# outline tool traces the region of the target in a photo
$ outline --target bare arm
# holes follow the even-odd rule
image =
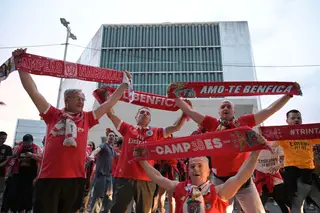
[[[19,74],[21,82],[25,90],[28,94],[37,108],[40,113],[44,113],[49,107],[50,106],[48,102],[46,100],[39,92],[34,81],[29,73],[21,71],[19,71]],[[18,49],[11,54],[14,56],[18,56],[26,52],[26,49]]]
[[[176,122],[171,126],[166,127],[165,130],[165,135],[166,133],[165,137],[167,137],[174,133],[175,132],[179,131],[185,122],[186,118],[186,117],[183,113]]]
[[[194,121],[198,124],[201,125],[204,119],[205,119],[205,115],[204,115],[193,110],[186,102],[179,98],[176,98],[175,101],[176,105],[188,116]]]
[[[128,84],[126,83],[122,83],[118,88],[110,97],[110,98],[101,105],[94,111],[97,120],[98,119],[99,119],[111,109],[119,100],[123,94],[126,89],[128,88]]]
[[[285,95],[283,96],[274,102],[269,106],[267,108],[263,109],[255,114],[254,116],[256,125],[260,124],[262,123],[276,112],[279,110],[290,100],[291,96],[287,95]]]
[[[114,114],[114,110],[112,109],[108,111],[107,114],[107,115],[117,129],[118,129],[120,124],[121,124],[121,119],[117,116]]]
[[[162,176],[159,171],[158,171],[153,167],[146,161],[140,161],[140,164],[143,168],[147,175],[151,180],[162,188],[165,188],[163,189],[174,191],[175,187],[180,183],[177,181],[172,181]]]
[[[251,152],[249,159],[243,164],[236,175],[227,180],[224,184],[217,186],[216,187],[218,193],[221,199],[226,200],[226,201],[233,197],[237,192],[242,185],[251,177],[256,167],[257,161],[260,151],[253,151],[255,152]]]
[[[90,158],[94,158],[101,150],[101,148],[99,147],[97,148],[91,153]]]

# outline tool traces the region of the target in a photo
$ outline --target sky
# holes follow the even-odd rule
[[[196,1],[188,0],[164,0],[160,1],[148,0],[60,0],[14,0],[1,0],[1,14],[0,25],[2,29],[0,37],[0,64],[6,60],[14,49],[1,47],[18,47],[26,45],[61,44],[57,46],[28,48],[28,52],[53,58],[63,59],[65,37],[66,29],[59,23],[62,16],[71,23],[71,29],[78,39],[70,42],[85,47],[102,24],[125,23],[193,22],[234,21],[248,21],[252,45],[254,61],[256,66],[273,65],[277,66],[290,65],[319,65],[307,67],[282,67],[256,68],[258,81],[295,81],[300,84],[303,92],[303,97],[295,97],[282,109],[266,121],[264,125],[285,125],[285,112],[293,108],[300,110],[303,116],[304,123],[314,123],[320,121],[320,99],[316,98],[319,94],[320,88],[319,82],[320,77],[320,44],[319,39],[320,31],[318,7],[320,9],[320,0],[270,0],[266,1],[248,0],[200,0]],[[0,130],[9,133],[7,143],[12,145],[17,120],[18,118],[31,119],[39,119],[38,112],[22,87],[17,73],[12,73],[6,81],[0,83],[0,100],[5,102],[8,106],[0,107]],[[39,90],[52,105],[56,105],[59,83],[59,78],[39,76],[33,76]],[[69,46],[67,57],[68,61],[76,62],[84,49],[79,47]],[[279,97],[277,96],[262,96],[262,107],[266,107]]]

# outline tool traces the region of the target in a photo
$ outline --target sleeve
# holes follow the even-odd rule
[[[210,116],[206,115],[201,125],[204,128],[209,131],[212,131],[216,129],[219,124],[219,123],[218,119]]]
[[[99,145],[99,147],[101,150],[105,150],[107,146],[107,144],[105,143],[103,143]]]
[[[241,116],[238,119],[239,123],[240,121],[241,126],[247,126],[251,128],[256,126],[255,117],[254,119],[254,114],[249,114]]]
[[[129,124],[123,121],[121,121],[118,127],[117,128],[117,129],[122,136],[124,137],[129,129],[132,125]]]
[[[51,105],[50,105],[46,111],[42,113],[40,113],[41,118],[42,117],[46,124],[48,124],[52,123],[52,121],[55,117],[57,115],[61,112],[60,110],[56,108]]]
[[[97,120],[95,115],[94,111],[88,111],[90,112],[85,112],[85,115],[88,122],[89,128],[89,129],[98,124],[99,122],[99,120]]]

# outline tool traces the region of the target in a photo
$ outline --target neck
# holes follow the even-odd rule
[[[192,181],[192,185],[198,186],[198,187],[207,182],[207,180],[199,179],[197,180]]]
[[[140,124],[138,123],[137,125],[142,127],[145,128],[149,125]]]

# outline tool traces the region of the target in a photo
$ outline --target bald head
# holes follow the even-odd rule
[[[232,104],[232,102],[228,100],[224,100],[223,102],[222,100],[219,110],[219,115],[221,119],[226,120],[232,120],[234,118],[235,110],[235,106],[233,102]]]

